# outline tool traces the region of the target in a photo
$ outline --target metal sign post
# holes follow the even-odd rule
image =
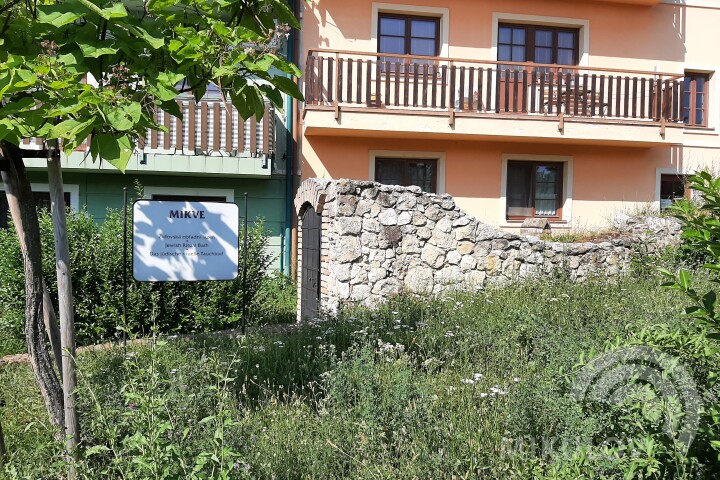
[[[247,253],[248,225],[248,195],[246,191],[244,194],[244,208],[243,231],[243,261],[242,284],[243,297],[242,302],[242,335],[245,335],[246,330],[247,302],[247,259],[248,251]]]
[[[123,206],[123,256],[122,260],[123,282],[123,346],[125,350],[127,346],[127,331],[128,327],[127,312],[127,297],[128,293],[127,276],[127,249],[128,237],[127,230],[128,208],[127,210],[128,202],[128,192],[127,187],[123,187],[123,194],[124,201]]]

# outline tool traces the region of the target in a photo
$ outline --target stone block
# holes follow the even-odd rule
[[[379,248],[378,235],[371,232],[365,232],[361,234],[361,243],[363,247],[375,248]]]
[[[445,259],[445,251],[434,246],[428,243],[422,250],[421,255],[421,259],[428,265],[433,268],[439,268],[443,263]]]
[[[368,280],[371,285],[387,277],[387,272],[384,268],[378,267],[374,267],[376,268],[371,268],[368,274]]]
[[[372,294],[379,295],[385,297],[396,294],[400,293],[401,286],[400,282],[396,279],[391,277],[378,281],[372,288]]]
[[[551,227],[549,221],[545,218],[526,218],[523,222],[520,228],[520,234],[523,235],[538,236],[551,233]]]
[[[433,271],[431,268],[423,267],[414,267],[409,269],[404,279],[404,286],[408,291],[423,293],[432,291],[433,283]]]
[[[452,265],[458,265],[462,259],[462,255],[456,250],[452,250],[447,253],[446,258],[446,262]]]
[[[435,280],[437,284],[445,285],[452,284],[457,284],[463,282],[464,276],[460,268],[457,266],[451,265],[453,266],[447,266],[435,272]]]
[[[386,209],[379,212],[378,219],[381,224],[386,226],[397,225],[398,221],[398,217],[397,212],[393,209]]]
[[[336,223],[337,233],[342,236],[347,235],[357,235],[361,233],[362,227],[362,219],[355,217],[346,217],[344,218],[337,218]]]
[[[409,211],[414,210],[417,205],[417,195],[411,192],[407,192],[401,194],[398,198],[396,205],[396,209],[400,211]]]
[[[412,224],[416,226],[422,226],[426,224],[427,220],[426,216],[421,213],[416,211],[417,212],[413,212],[412,217]]]
[[[445,233],[435,228],[430,239],[430,243],[444,249],[453,249],[457,246],[457,242],[454,237],[451,233]]]
[[[461,259],[460,264],[460,268],[464,271],[468,271],[476,268],[477,264],[477,260],[473,257],[470,255],[464,255]]]
[[[447,218],[440,218],[442,219],[438,220],[435,226],[435,229],[441,231],[439,232],[447,233],[451,232],[452,228],[452,222]]]
[[[410,224],[412,219],[412,215],[408,212],[406,211],[402,211],[398,216],[397,220],[397,224],[403,226],[401,225],[406,225]]]
[[[467,255],[472,253],[475,246],[476,245],[472,242],[468,241],[462,241],[458,243],[457,251],[462,255]]]
[[[340,263],[349,263],[354,261],[361,257],[362,254],[361,249],[361,243],[360,238],[353,236],[346,236],[339,239],[337,249],[337,256],[336,260]]]
[[[336,212],[338,216],[345,216],[349,217],[354,215],[355,211],[358,201],[357,197],[348,195],[339,195],[337,201],[337,208]]]

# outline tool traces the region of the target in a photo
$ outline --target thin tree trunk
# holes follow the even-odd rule
[[[70,260],[62,177],[59,154],[59,150],[55,148],[49,150],[48,161],[48,172],[54,233],[60,321],[60,335],[62,350],[62,371],[66,445],[68,453],[74,457],[79,441],[79,428],[76,410],[75,331],[74,320],[72,287],[70,271]]]
[[[0,170],[6,193],[11,216],[17,231],[23,257],[25,280],[26,306],[25,311],[25,334],[29,359],[38,385],[50,417],[51,424],[59,429],[58,433],[62,435],[64,424],[64,413],[62,388],[54,369],[52,361],[46,345],[46,334],[43,316],[43,288],[40,233],[36,208],[30,184],[27,178],[24,164],[16,150],[3,143],[1,147]]]
[[[49,290],[45,281],[43,279],[43,314],[45,326],[53,353],[53,357],[57,370],[60,375],[60,381],[62,381],[62,353],[59,326],[53,304],[52,303]]]

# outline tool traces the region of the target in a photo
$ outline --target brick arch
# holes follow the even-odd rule
[[[298,218],[302,218],[304,212],[310,205],[314,208],[317,214],[322,214],[324,208],[327,195],[327,187],[330,182],[317,179],[308,179],[302,183],[298,189],[294,202],[295,207]]]
[[[304,261],[303,254],[303,217],[308,208],[313,208],[317,214],[321,216],[321,230],[326,232],[330,227],[330,221],[325,210],[327,199],[332,199],[327,190],[331,184],[329,180],[313,179],[307,179],[299,186],[294,202],[298,221],[297,236],[297,249],[298,253],[297,260],[297,321],[302,322],[302,315],[303,265]],[[329,252],[328,237],[321,237],[320,248],[320,286],[319,311],[325,310],[328,306],[327,295],[329,287],[327,277],[328,260]]]

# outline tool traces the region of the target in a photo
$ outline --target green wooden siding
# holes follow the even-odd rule
[[[251,178],[196,177],[186,176],[121,174],[108,172],[98,173],[72,172],[63,172],[64,183],[68,185],[74,184],[79,186],[79,206],[84,208],[98,221],[103,221],[108,208],[121,210],[123,201],[123,188],[127,186],[131,202],[136,196],[136,181],[147,187],[174,187],[181,191],[187,188],[230,189],[234,191],[235,202],[239,205],[241,214],[243,214],[244,192],[248,193],[248,219],[252,222],[259,217],[264,218],[269,235],[269,249],[274,258],[273,268],[280,270],[284,268],[283,249],[285,246],[285,177]],[[45,172],[36,171],[28,173],[31,183],[47,184],[47,176]]]

